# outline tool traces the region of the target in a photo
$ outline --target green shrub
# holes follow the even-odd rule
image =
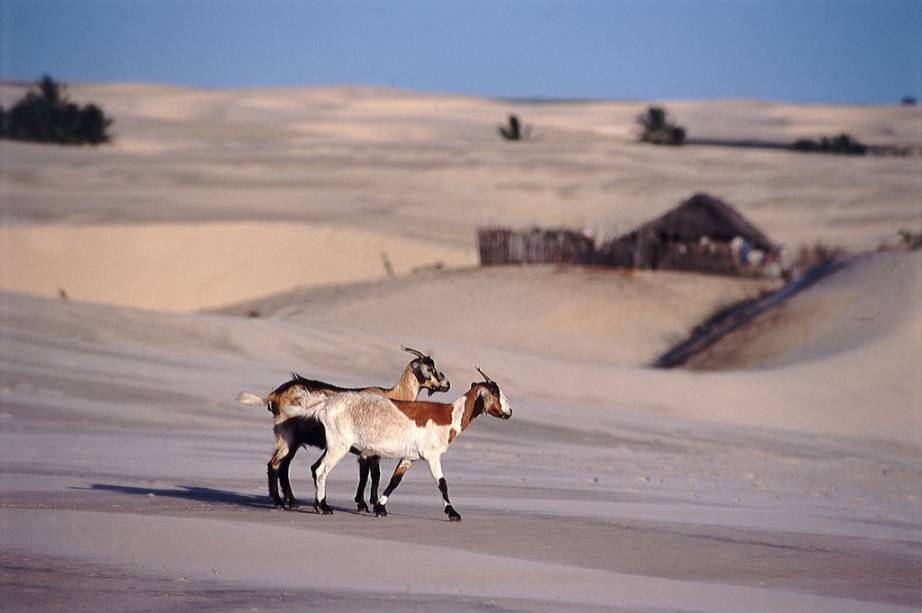
[[[789,149],[802,152],[817,152],[844,155],[864,155],[868,152],[868,147],[847,134],[843,133],[833,137],[823,137],[819,140],[807,139],[799,139],[788,145]]]
[[[92,103],[82,107],[70,101],[65,93],[65,87],[46,75],[36,84],[38,89],[31,89],[7,111],[0,109],[0,137],[17,140],[46,143],[67,144],[89,144],[96,145],[112,141],[108,130],[114,121],[105,115],[102,109]]]
[[[660,145],[682,145],[687,137],[685,128],[674,123],[668,119],[666,111],[660,107],[649,107],[646,112],[639,115],[636,120],[641,127],[640,141]]]
[[[503,139],[510,141],[526,140],[530,133],[530,127],[523,124],[516,115],[512,114],[508,117],[508,126],[499,126],[498,130]]]

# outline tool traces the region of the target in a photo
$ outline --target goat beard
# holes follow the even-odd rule
[[[427,388],[428,397],[431,397],[434,393],[434,389],[430,388]]]

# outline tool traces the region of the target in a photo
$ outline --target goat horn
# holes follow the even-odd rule
[[[401,349],[405,351],[409,352],[415,355],[420,358],[424,358],[428,357],[427,355],[417,350],[401,345]]]
[[[483,376],[486,382],[493,382],[493,380],[482,371],[479,367],[475,365],[475,369],[479,372],[481,376]]]

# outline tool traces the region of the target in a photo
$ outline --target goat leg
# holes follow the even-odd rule
[[[380,481],[380,458],[377,457],[369,458],[369,463],[371,478],[371,486],[370,499],[373,501],[378,499],[378,489]]]
[[[364,493],[370,469],[370,459],[360,457],[358,461],[359,465],[359,481],[355,498],[357,509],[361,512],[369,512],[368,506],[364,498]]]
[[[317,470],[326,456],[326,449],[324,451],[311,467],[311,471],[312,479],[316,490],[318,481]],[[332,514],[332,511],[326,503],[325,496],[322,501],[315,498],[313,505],[316,512],[323,514]]]
[[[286,441],[283,437],[277,436],[276,441],[276,448],[267,465],[267,473],[269,494],[273,502],[276,507],[283,507],[284,503],[279,495],[278,487],[279,473],[281,465],[289,454],[289,447]]]
[[[278,486],[278,470],[274,469],[271,460],[267,465],[267,473],[269,494],[275,507],[283,507],[284,503],[279,495]]]
[[[448,488],[446,480],[442,477],[440,478],[438,483],[439,489],[442,494],[445,505],[444,512],[448,515],[449,521],[461,521],[462,517],[453,507],[450,502],[448,495]]]
[[[449,499],[447,482],[444,478],[440,462],[440,458],[426,459],[431,473],[437,484],[443,500],[444,508],[444,512],[448,515],[449,521],[461,521],[461,516],[453,507]]]
[[[300,504],[292,492],[290,480],[290,466],[294,458],[297,448],[289,450],[289,455],[284,458],[280,466],[279,473],[279,478],[285,503],[289,509],[296,509],[300,508]]]
[[[388,485],[385,489],[383,494],[374,504],[374,511],[376,516],[387,516],[386,503],[391,494],[401,482],[403,476],[411,465],[411,461],[407,459],[401,459],[396,468]]]
[[[323,515],[332,515],[333,511],[331,507],[327,504],[325,496],[323,499],[314,502],[314,510]]]
[[[344,448],[333,448],[328,446],[321,459],[315,473],[315,477],[316,489],[314,507],[320,513],[326,515],[332,514],[334,510],[326,503],[326,480],[330,472],[335,466],[348,452],[348,447]]]
[[[316,489],[317,481],[317,470],[324,458],[326,454],[326,449],[323,452],[311,467],[311,473],[313,482]]]

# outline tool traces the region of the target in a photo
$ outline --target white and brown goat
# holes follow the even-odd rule
[[[477,368],[485,381],[472,383],[468,392],[451,403],[390,400],[379,395],[359,392],[336,394],[305,409],[325,427],[327,447],[315,474],[315,507],[323,514],[333,513],[326,501],[326,480],[333,467],[351,450],[363,457],[398,458],[399,462],[383,495],[374,502],[375,515],[387,515],[386,502],[414,460],[421,458],[426,461],[441,494],[445,512],[451,521],[460,521],[461,515],[452,507],[448,494],[448,487],[442,471],[441,458],[451,443],[482,413],[509,420],[512,413],[505,396],[498,385]]]
[[[394,400],[416,400],[422,389],[427,389],[430,396],[436,391],[449,391],[450,383],[445,375],[438,370],[431,356],[401,345],[402,350],[412,353],[415,357],[406,367],[398,382],[392,387],[344,388],[320,381],[308,379],[296,374],[265,397],[245,392],[237,397],[241,403],[260,406],[265,405],[275,418],[274,431],[277,445],[267,465],[268,489],[273,502],[278,507],[286,506],[293,509],[300,506],[291,489],[289,469],[297,451],[303,444],[324,449],[326,442],[324,427],[318,420],[305,416],[305,408],[333,394],[348,392],[363,392]],[[379,458],[371,456],[359,458],[359,482],[355,498],[358,509],[368,511],[364,496],[367,479],[371,474],[371,501],[377,500],[380,477]],[[312,476],[320,463],[319,459],[311,468]],[[284,500],[279,496],[278,485],[280,481]]]

